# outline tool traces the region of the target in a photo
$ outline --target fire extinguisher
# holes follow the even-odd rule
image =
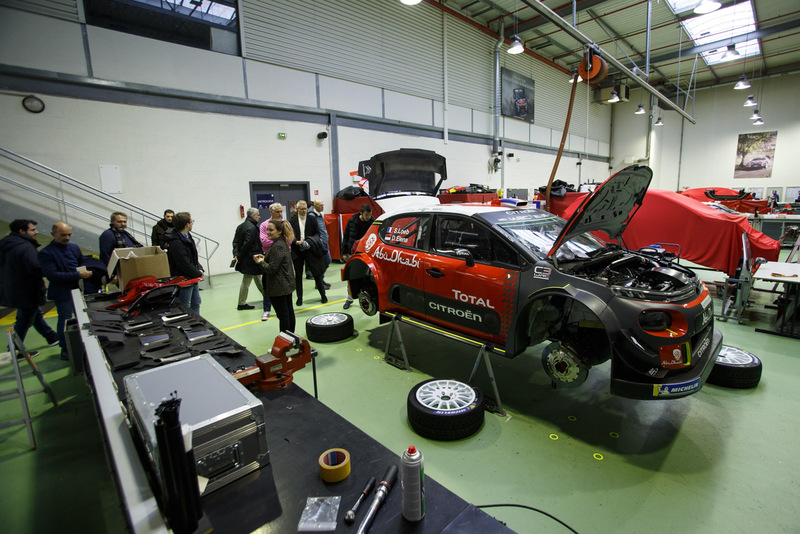
[[[243,220],[245,217],[245,209],[243,205],[240,205],[239,210],[240,208],[240,216]]]

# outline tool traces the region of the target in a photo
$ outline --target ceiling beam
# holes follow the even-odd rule
[[[573,38],[582,44],[590,46],[606,59],[608,63],[615,66],[621,72],[635,83],[650,93],[668,107],[676,111],[683,116],[693,124],[696,124],[696,120],[667,97],[661,93],[644,80],[642,80],[620,62],[613,56],[598,46],[589,38],[539,1],[522,0],[522,2],[538,12]]]

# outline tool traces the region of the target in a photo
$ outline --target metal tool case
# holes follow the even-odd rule
[[[198,475],[210,479],[203,494],[209,493],[269,463],[269,455],[265,433],[263,404],[236,380],[210,354],[201,356],[126,376],[124,380],[129,416],[135,432],[142,440],[158,476],[163,479],[161,472],[154,426],[156,418],[155,411],[159,404],[173,392],[181,399],[180,422],[192,426],[192,440]]]

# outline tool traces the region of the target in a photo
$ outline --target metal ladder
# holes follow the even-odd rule
[[[12,327],[7,332],[7,340],[10,355],[14,369],[14,376],[16,380],[16,388],[10,390],[0,391],[0,401],[4,401],[19,398],[22,406],[23,418],[0,423],[0,429],[23,424],[26,426],[31,450],[36,449],[36,445],[30,413],[27,401],[27,395],[46,392],[55,406],[59,405],[55,395],[22,341]],[[42,385],[42,389],[35,390],[26,392],[23,383],[23,376],[34,374]],[[21,373],[17,352],[21,354],[31,367],[32,371]],[[1,379],[10,379],[10,376],[5,376]]]

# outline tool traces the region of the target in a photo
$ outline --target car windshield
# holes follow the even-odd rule
[[[512,211],[498,214],[493,223],[509,236],[513,240],[519,243],[530,251],[538,259],[545,259],[566,224],[565,220],[547,213],[539,211]],[[598,251],[606,248],[604,244],[588,233],[583,233],[564,243],[556,253],[556,259],[560,261],[567,261],[590,258]]]

